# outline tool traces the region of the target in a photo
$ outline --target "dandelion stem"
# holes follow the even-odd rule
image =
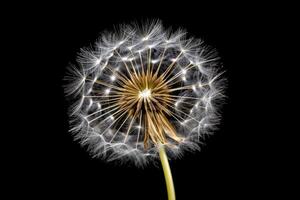
[[[159,154],[161,161],[164,173],[166,184],[168,196],[168,200],[176,200],[175,193],[174,185],[170,168],[168,160],[165,149],[164,145],[161,145],[159,148]]]

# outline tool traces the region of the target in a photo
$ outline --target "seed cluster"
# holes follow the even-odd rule
[[[131,26],[123,28],[121,34],[115,35],[105,35],[96,45],[95,49],[83,49],[79,58],[80,68],[72,68],[71,74],[65,77],[71,82],[65,90],[77,101],[71,106],[72,128],[76,138],[89,147],[94,156],[108,155],[112,160],[121,157],[130,157],[138,164],[150,157],[157,156],[157,145],[165,145],[173,155],[178,155],[182,149],[197,149],[200,138],[211,130],[217,122],[218,116],[215,103],[222,97],[223,83],[217,68],[216,53],[197,40],[183,38],[185,33],[179,32],[173,34],[165,32],[160,23],[155,23],[141,29]]]

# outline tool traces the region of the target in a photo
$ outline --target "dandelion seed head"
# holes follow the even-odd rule
[[[179,31],[172,33],[165,30],[159,21],[142,26],[131,25],[125,26],[120,26],[120,30],[110,34],[103,34],[96,44],[96,49],[82,49],[78,59],[78,67],[72,67],[65,79],[69,82],[66,87],[66,94],[72,97],[74,103],[70,106],[70,130],[82,145],[87,145],[93,156],[111,160],[129,160],[140,166],[158,157],[158,145],[165,145],[170,157],[175,158],[186,150],[199,150],[199,139],[209,133],[219,120],[218,108],[222,103],[224,79],[220,76],[221,70],[217,61],[217,53],[197,39],[187,39],[185,32]]]

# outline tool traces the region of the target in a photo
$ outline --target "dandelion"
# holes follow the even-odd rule
[[[181,155],[184,150],[199,150],[199,143],[204,135],[210,133],[218,122],[217,106],[222,98],[223,83],[218,66],[218,58],[215,51],[203,44],[202,40],[187,39],[185,32],[179,31],[172,33],[165,31],[159,21],[140,27],[136,25],[121,26],[119,32],[111,34],[103,34],[93,49],[82,49],[78,58],[80,69],[71,67],[70,72],[66,77],[70,82],[66,87],[66,92],[74,102],[70,107],[71,131],[74,135],[83,145],[87,145],[92,155],[110,160],[132,160],[136,165],[141,166],[160,156],[166,177],[169,199],[175,199],[174,188],[167,157],[174,158]]]

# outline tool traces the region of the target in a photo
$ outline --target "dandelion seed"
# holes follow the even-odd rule
[[[142,40],[142,41],[146,41],[149,40],[149,36],[145,36],[147,37],[143,37]]]
[[[194,85],[192,85],[192,88],[195,93],[196,90],[196,86]]]
[[[110,77],[111,81],[113,81],[117,78],[113,75]]]
[[[99,65],[101,61],[101,59],[97,59],[95,62],[95,65]]]
[[[123,61],[127,61],[128,59],[128,57],[122,57],[121,60]]]
[[[109,94],[110,93],[110,89],[106,89],[105,92],[105,94]]]

